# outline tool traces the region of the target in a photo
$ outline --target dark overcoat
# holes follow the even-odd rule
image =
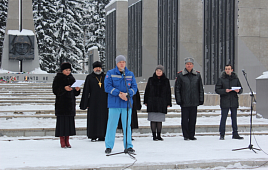
[[[194,107],[200,105],[202,105],[204,102],[204,91],[201,77],[200,72],[197,71],[193,69],[192,70],[191,72],[188,72],[185,67],[185,69],[184,70],[179,72],[177,75],[175,83],[175,93],[176,103],[182,107]]]
[[[141,110],[142,107],[141,103],[139,90],[137,88],[137,91],[135,95],[133,97],[132,115],[131,118],[131,129],[136,129],[140,128],[138,126],[138,121],[137,110]],[[118,125],[118,129],[122,129],[122,126],[121,119],[120,117]]]
[[[104,138],[106,133],[107,122],[108,118],[107,97],[107,93],[104,90],[104,83],[105,75],[106,74],[102,73],[98,75],[93,72],[87,76],[86,79],[84,86],[81,100],[80,105],[80,109],[84,110],[87,109],[87,134],[88,138]],[[102,83],[100,88],[99,83],[99,81]]]
[[[215,86],[215,92],[218,94],[220,94],[220,107],[223,108],[227,108],[234,107],[238,108],[239,107],[239,103],[237,92],[233,91],[232,91],[228,93],[227,94],[226,89],[230,89],[233,87],[241,87],[240,92],[239,90],[238,94],[241,94],[243,91],[243,89],[236,73],[232,72],[230,76],[228,75],[224,72],[222,72],[221,76],[218,80],[216,85]]]
[[[75,81],[75,79],[72,74],[71,74],[67,76],[62,73],[57,73],[57,74],[54,79],[52,87],[53,91],[53,92],[56,96],[55,103],[55,115],[58,116],[75,116],[76,104],[76,100],[75,96],[77,96],[80,94],[80,90],[78,91],[77,92],[74,88],[72,91],[67,91],[65,90],[65,86],[71,86]]]
[[[144,104],[147,104],[147,112],[158,112],[167,114],[167,107],[169,104],[170,108],[172,106],[171,97],[171,92],[169,79],[166,77],[164,73],[163,74],[159,79],[155,72],[152,77],[149,78],[145,89],[144,98]]]

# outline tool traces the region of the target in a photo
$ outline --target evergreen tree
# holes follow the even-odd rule
[[[105,6],[111,1],[109,0],[91,0],[91,7],[89,11],[91,16],[90,20],[89,18],[90,23],[88,25],[88,32],[86,36],[85,49],[85,50],[88,54],[88,49],[94,46],[97,46],[98,48],[100,59],[102,63],[105,63],[105,16],[106,18],[105,10]],[[104,68],[105,70],[105,65]]]
[[[57,16],[55,23],[56,23],[56,33],[53,34],[56,36],[56,56],[57,60],[56,62],[58,66],[63,62],[69,62],[71,63],[73,67],[73,71],[76,72],[81,70],[81,66],[79,65],[78,60],[82,59],[84,46],[83,41],[82,34],[83,36],[83,31],[80,24],[82,20],[82,15],[83,11],[82,7],[84,6],[84,1],[82,0],[58,0],[57,3],[58,3],[56,16]]]
[[[1,62],[3,46],[3,44],[5,33],[6,24],[7,16],[8,0],[1,0],[2,2],[0,4],[0,17],[1,15],[0,20],[0,62]]]
[[[55,63],[56,63],[56,48],[55,42],[54,44],[56,38],[54,34],[55,32],[55,28],[56,10],[56,5],[54,0],[34,0],[33,5],[33,12],[35,24],[36,35],[40,58],[40,67],[41,69],[50,73],[55,73],[58,68]]]

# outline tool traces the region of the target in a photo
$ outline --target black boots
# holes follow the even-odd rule
[[[244,138],[240,136],[237,134],[236,134],[232,136],[232,139],[244,139]]]
[[[159,141],[158,140],[156,136],[156,132],[152,132],[153,136],[153,140],[155,141]]]
[[[163,141],[165,139],[161,138],[161,132],[157,132],[157,138],[159,141]]]

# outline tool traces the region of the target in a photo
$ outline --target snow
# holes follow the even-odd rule
[[[107,8],[114,3],[118,1],[129,1],[127,0],[112,0],[104,7]]]
[[[0,153],[1,157],[0,162],[0,169],[23,169],[39,169],[43,168],[50,169],[67,169],[86,168],[86,169],[102,167],[128,166],[135,161],[125,154],[116,155],[107,157],[104,152],[105,148],[104,142],[91,142],[84,136],[74,136],[70,138],[72,148],[64,149],[60,148],[59,138],[49,137],[44,138],[36,137],[22,137],[18,138],[12,137],[0,137]],[[249,149],[237,151],[232,151],[232,149],[247,147],[249,142],[249,136],[245,136],[245,140],[235,140],[231,139],[231,136],[226,136],[225,140],[221,141],[215,136],[201,136],[195,141],[184,141],[182,137],[175,134],[164,137],[164,141],[153,141],[151,137],[135,137],[133,144],[136,151],[136,157],[137,161],[133,166],[164,165],[172,164],[176,165],[183,164],[189,164],[189,166],[198,163],[202,163],[206,164],[215,162],[216,168],[212,169],[240,169],[238,168],[248,169],[256,167],[254,163],[256,161],[267,161],[267,155],[261,151],[257,151],[258,155]],[[267,136],[254,136],[253,143],[252,143],[255,148],[260,148],[267,152],[268,148],[267,141]],[[121,152],[123,148],[122,138],[121,136],[115,139],[115,144],[112,153]],[[217,162],[230,162],[226,168],[217,166]],[[239,162],[242,161],[248,161],[253,166],[242,166]],[[263,170],[268,168],[267,163],[264,167],[258,168],[258,170]],[[258,145],[255,144],[257,140]]]
[[[8,34],[11,35],[35,35],[33,31],[32,30],[22,29],[21,33],[19,30],[8,30]]]
[[[40,67],[37,68],[36,68],[32,71],[26,73],[35,74],[49,74],[47,72],[40,69]],[[0,69],[0,75],[2,73],[6,74],[4,73],[16,73],[14,74],[18,73],[22,73],[20,72],[13,72],[8,70]]]
[[[90,48],[89,47],[88,51],[96,49],[97,51],[98,49],[98,47],[96,46],[94,46]]]
[[[264,72],[263,73],[263,74],[255,79],[268,79],[268,71]]]
[[[108,11],[107,12],[106,14],[107,16],[114,11],[116,11],[116,9],[114,8]]]

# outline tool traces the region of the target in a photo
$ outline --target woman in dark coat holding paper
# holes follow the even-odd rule
[[[76,115],[76,100],[75,96],[78,96],[80,93],[80,88],[78,87],[72,88],[71,85],[75,82],[75,78],[72,76],[71,71],[71,64],[69,63],[62,63],[61,66],[61,71],[63,72],[57,73],[57,74],[54,79],[52,87],[53,91],[53,92],[56,96],[55,103],[55,115],[57,115],[55,136],[60,138],[60,143],[62,148],[71,148],[71,146],[69,142],[69,136],[76,135],[75,124],[74,116]]]
[[[162,122],[166,121],[165,120],[165,114],[167,114],[167,108],[172,106],[171,99],[171,92],[169,79],[165,76],[164,72],[164,68],[162,65],[158,65],[155,70],[155,72],[152,77],[149,78],[146,87],[144,97],[144,103],[147,107],[148,117],[149,122],[150,120],[150,124],[153,136],[153,140],[156,141],[158,140],[163,141],[163,138],[161,138]],[[156,130],[157,132],[157,137],[156,134]]]

